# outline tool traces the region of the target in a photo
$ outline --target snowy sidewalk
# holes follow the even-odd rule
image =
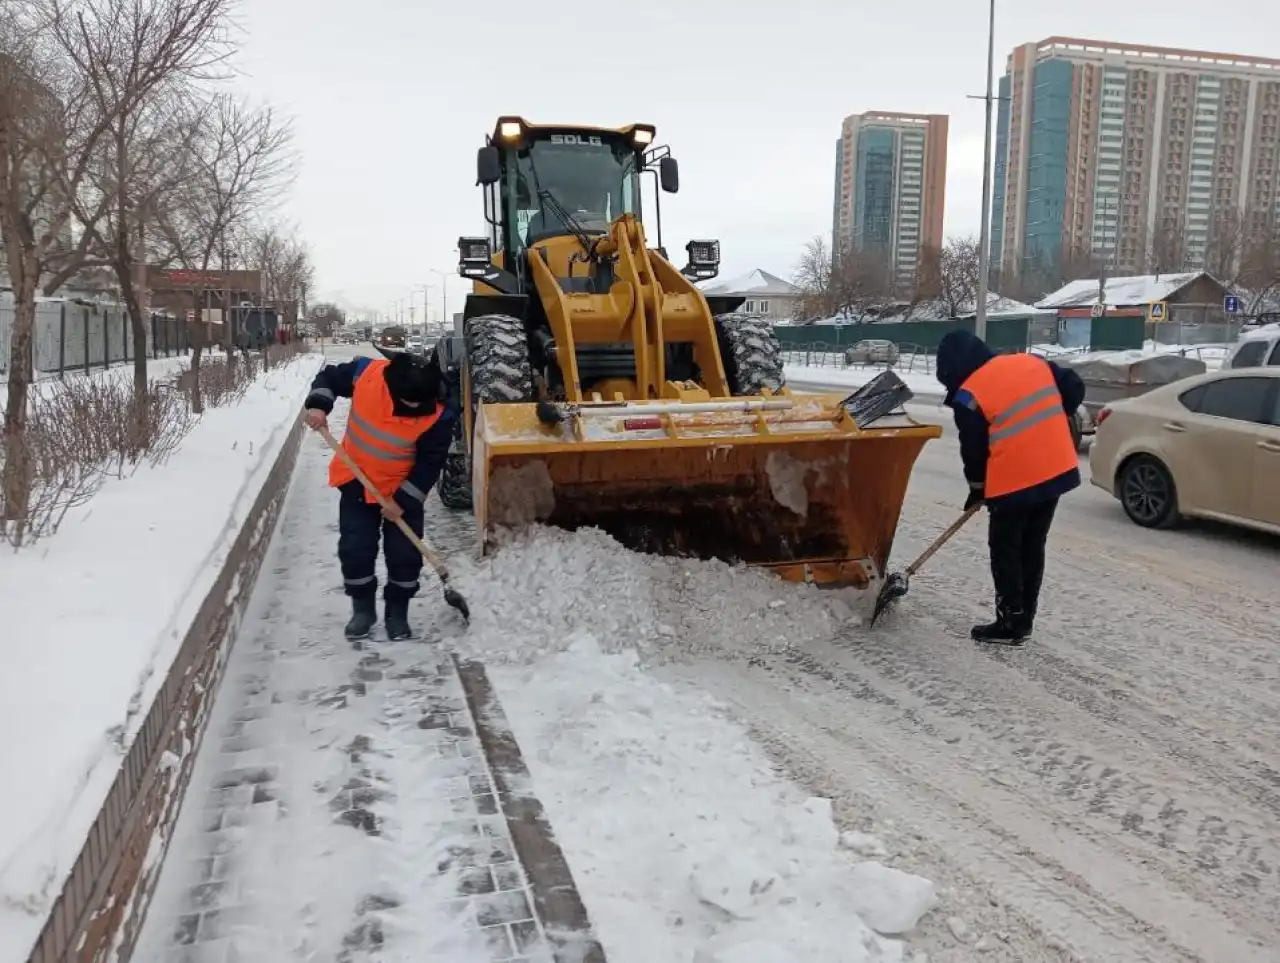
[[[337,501],[325,485],[326,450],[311,437],[306,438],[280,530],[219,694],[151,911],[134,958],[159,963],[279,963],[287,960],[446,959],[454,963],[550,963],[547,927],[536,911],[544,891],[533,892],[502,811],[520,812],[521,853],[547,824],[520,782],[522,763],[509,757],[515,741],[502,737],[500,712],[484,711],[478,731],[455,662],[440,644],[371,642],[359,651],[341,636],[346,610],[334,558]],[[424,572],[423,591],[412,613],[428,635],[452,628],[446,612],[439,627],[425,623],[439,610],[438,588]],[[481,736],[509,750],[503,773],[490,771]],[[564,872],[555,844],[534,869]],[[482,669],[465,666],[473,696],[485,683]],[[577,946],[587,960],[604,960],[596,946]]]

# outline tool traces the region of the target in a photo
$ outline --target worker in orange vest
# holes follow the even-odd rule
[[[969,491],[965,508],[984,503],[989,511],[989,552],[996,597],[996,621],[972,627],[971,635],[974,640],[1015,646],[1023,644],[1032,632],[1044,575],[1047,540],[1059,498],[1081,484],[1078,457],[1069,422],[1084,399],[1084,385],[1077,374],[1030,353],[996,355],[984,342],[966,330],[956,330],[944,336],[937,351],[936,376],[946,390],[944,403],[953,409]]]
[[[391,352],[389,360],[364,357],[324,367],[315,378],[305,404],[305,422],[314,429],[324,426],[338,396],[352,399],[342,446],[419,538],[424,530],[424,503],[443,466],[452,440],[454,413],[443,404],[440,368],[408,352]],[[384,627],[390,640],[409,639],[413,633],[408,621],[409,602],[418,590],[423,559],[418,549],[388,517],[342,459],[335,455],[329,467],[329,484],[339,490],[339,529],[338,552],[346,593],[352,600],[352,614],[344,632],[349,639],[368,638],[376,622],[377,560],[380,536],[384,547],[388,581],[384,591]]]

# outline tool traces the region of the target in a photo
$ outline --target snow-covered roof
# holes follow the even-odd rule
[[[1206,275],[1205,271],[1107,278],[1103,300],[1108,307],[1122,307],[1144,305],[1165,300],[1184,287]],[[1036,303],[1036,308],[1047,309],[1088,306],[1098,302],[1098,282],[1096,278],[1087,278],[1071,282]]]
[[[890,303],[873,312],[869,310],[860,318],[833,317],[814,323],[824,323],[860,321],[889,322],[936,321],[952,319],[949,303],[940,299],[911,303],[906,302]],[[1029,305],[990,291],[987,302],[987,318],[1020,317],[1045,313]],[[976,299],[960,304],[956,317],[963,318],[973,315],[976,309]]]
[[[761,269],[755,269],[747,274],[724,281],[713,279],[699,285],[704,294],[767,296],[798,296],[800,292],[799,288],[789,282]]]

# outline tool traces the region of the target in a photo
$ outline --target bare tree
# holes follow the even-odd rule
[[[808,323],[832,316],[835,312],[831,288],[833,268],[832,254],[825,239],[819,234],[806,244],[792,275],[792,281],[800,290],[801,298],[797,316],[798,320]]]
[[[32,345],[37,291],[55,292],[77,271],[89,265],[96,228],[113,203],[113,196],[95,188],[91,174],[121,116],[135,110],[171,78],[198,69],[207,62],[208,46],[223,17],[229,0],[9,0],[0,6],[0,227],[15,304],[5,416],[5,459],[3,483],[8,517],[22,522],[29,488],[21,447],[33,368]]]
[[[1256,315],[1270,304],[1280,301],[1280,237],[1272,231],[1267,230],[1249,242],[1243,252],[1237,282],[1241,288],[1250,293],[1250,302],[1247,309],[1248,315]]]
[[[833,269],[830,288],[834,313],[848,317],[863,317],[875,308],[881,308],[893,298],[893,285],[887,251],[874,245],[863,248],[852,246],[841,251]]]
[[[224,271],[232,267],[243,244],[243,237],[254,220],[268,213],[291,182],[294,172],[291,129],[268,108],[257,108],[224,94],[212,100],[196,133],[193,148],[191,178],[185,190],[173,198],[157,216],[158,227],[174,262],[205,275],[215,264]],[[198,383],[200,362],[207,340],[203,324],[192,325],[194,381]],[[195,290],[193,307],[198,313],[207,291]],[[204,406],[198,390],[192,394],[193,409],[199,413]]]
[[[957,317],[971,305],[976,305],[980,263],[978,239],[969,237],[947,239],[938,255],[937,282],[938,297],[948,312],[948,317]]]
[[[345,313],[335,305],[327,302],[321,302],[314,305],[311,309],[308,319],[315,327],[321,337],[331,337],[334,331],[345,324]]]
[[[1186,250],[1185,235],[1181,224],[1167,217],[1165,222],[1153,229],[1148,237],[1145,264],[1146,271],[1151,274],[1166,274],[1183,272],[1186,267]]]

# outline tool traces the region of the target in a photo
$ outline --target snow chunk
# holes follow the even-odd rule
[[[889,867],[875,861],[866,861],[853,866],[853,874],[858,884],[857,900],[852,907],[869,927],[882,935],[899,935],[911,931],[923,916],[938,904],[934,884],[927,879]]]
[[[880,858],[889,855],[887,848],[879,837],[869,834],[856,831],[846,831],[840,835],[840,845],[866,858]]]

